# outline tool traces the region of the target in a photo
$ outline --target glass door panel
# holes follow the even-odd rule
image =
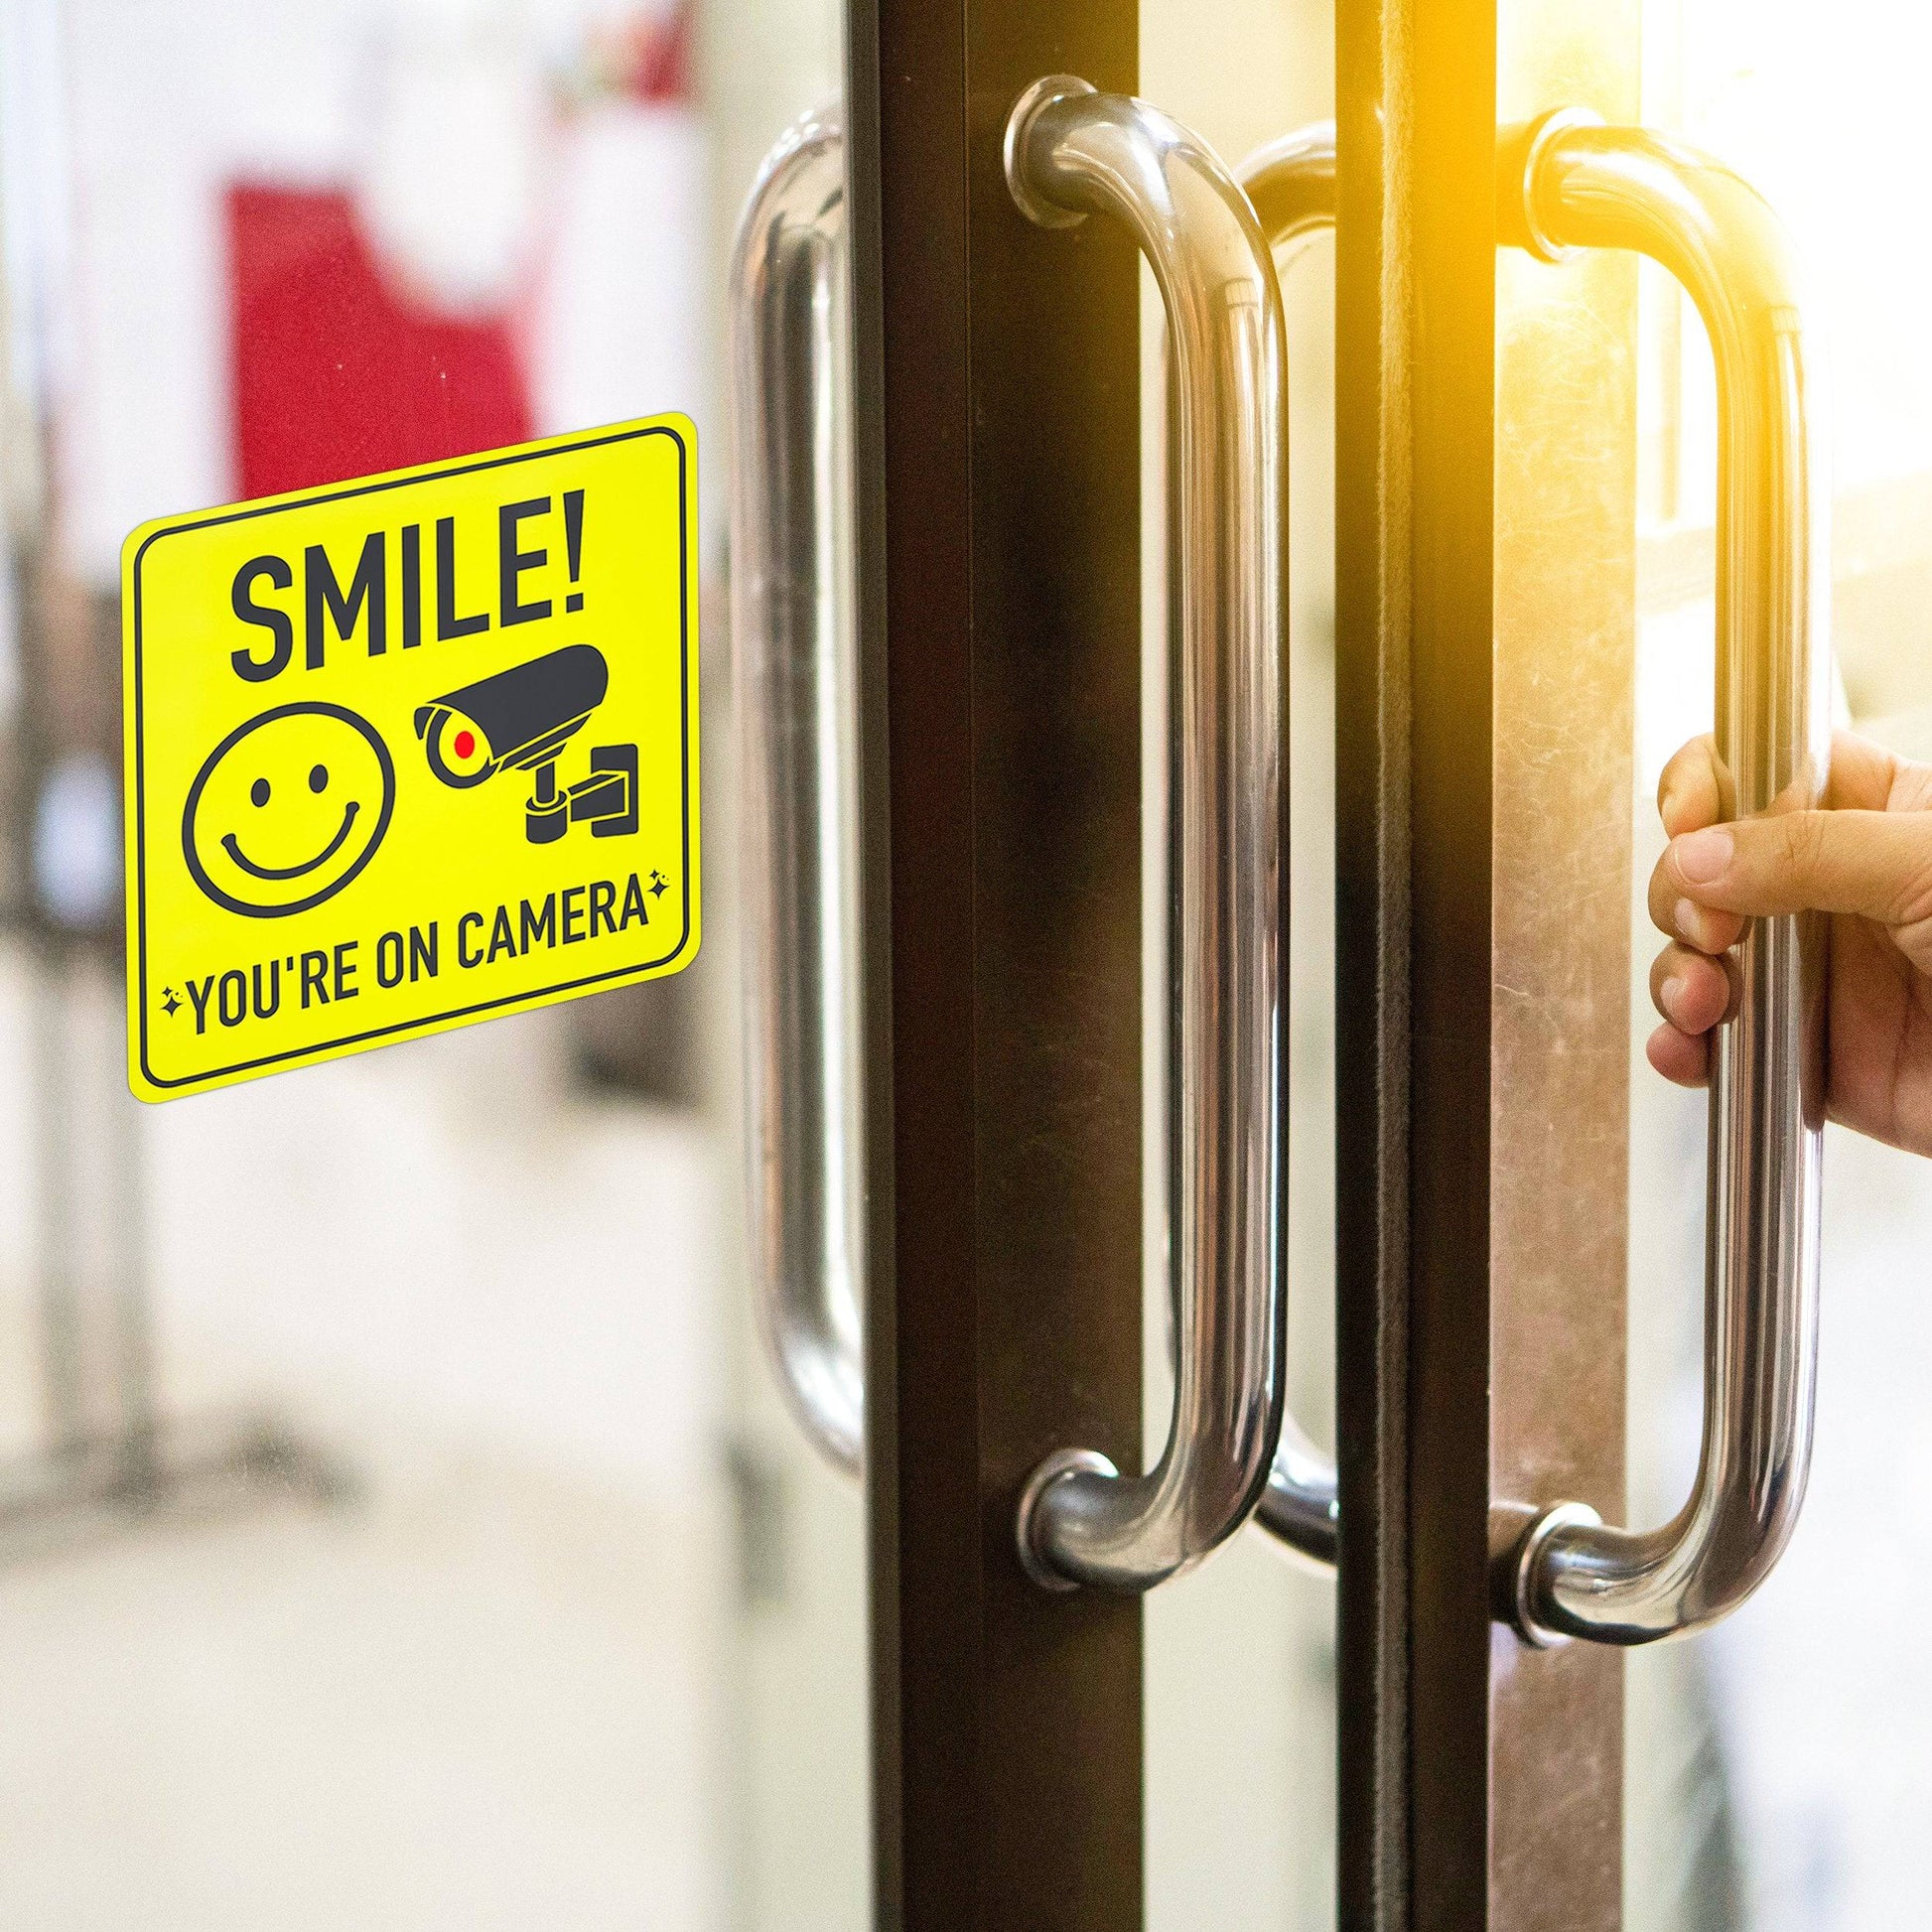
[[[1222,1558],[1147,1599],[1147,1740],[1148,1925],[1172,1932],[1203,1922],[1273,1932],[1334,1924],[1334,1582],[1251,1523]],[[1290,387],[1289,697],[1290,922],[1288,1037],[1290,1042],[1289,1187],[1290,1410],[1331,1454],[1333,1392],[1333,242],[1323,233],[1282,257]],[[1255,0],[1209,13],[1170,0],[1143,0],[1140,91],[1211,142],[1232,168],[1290,130],[1330,119],[1334,111],[1333,9],[1304,0]],[[1159,530],[1166,502],[1160,312],[1150,286],[1144,309],[1144,528]],[[1164,828],[1144,824],[1143,877],[1149,882],[1143,1000],[1149,1015],[1162,1012]],[[1150,1268],[1148,1440],[1158,1443],[1170,1400],[1164,1372],[1167,1285],[1158,1262]],[[1143,561],[1149,592],[1143,679],[1164,678],[1167,608],[1162,555],[1151,543]],[[1156,1200],[1146,1251],[1159,1258],[1165,1232]],[[1158,1035],[1150,1042],[1149,1083],[1160,1078]]]
[[[0,945],[0,1139],[12,1211],[0,1233],[0,1919],[43,1928],[503,1925],[859,1928],[867,1919],[864,1562],[858,1492],[819,1470],[778,1411],[754,1333],[744,1237],[731,817],[723,271],[738,210],[776,133],[841,85],[840,10],[819,0],[473,5],[36,0],[0,12],[0,198],[6,314],[0,464],[9,567],[0,595],[5,819]],[[150,1110],[127,1097],[120,1021],[118,546],[141,519],[669,409],[699,421],[709,932],[687,975]]]
[[[1923,1162],[1833,1127],[1827,1131],[1822,1333],[1815,1459],[1802,1523],[1776,1574],[1734,1618],[1685,1650],[1631,1660],[1630,1922],[1773,1929],[1883,1924],[1910,1914],[1918,1892],[1909,1823],[1925,1813],[1932,1771],[1921,1737],[1932,1689],[1916,1666],[1916,1608],[1932,1546],[1908,1491],[1921,1425],[1919,1256],[1932,1220],[1932,1173]],[[1807,277],[1811,317],[1828,352],[1834,629],[1841,723],[1909,758],[1932,757],[1932,667],[1925,618],[1932,561],[1932,384],[1923,350],[1924,253],[1903,240],[1926,178],[1909,72],[1925,28],[1909,11],[1867,0],[1830,14],[1703,0],[1647,0],[1643,18],[1645,118],[1680,130],[1759,187],[1789,231]],[[1714,391],[1708,349],[1676,293],[1658,279],[1644,288],[1636,877],[1640,889],[1663,842],[1652,801],[1661,764],[1685,738],[1709,728]],[[1655,1505],[1680,1490],[1695,1452],[1696,1310],[1676,1287],[1697,1278],[1703,1219],[1667,1180],[1702,1144],[1702,1099],[1665,1088],[1638,1059],[1632,1077],[1632,1490]],[[1633,957],[1645,969],[1653,944],[1639,904]]]

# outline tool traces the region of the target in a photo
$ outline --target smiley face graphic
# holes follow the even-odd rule
[[[183,848],[190,873],[206,896],[224,908],[248,917],[275,918],[306,911],[338,894],[363,871],[385,836],[394,808],[395,772],[385,742],[365,720],[340,705],[304,700],[270,710],[238,726],[210,752],[189,791],[183,818]]]

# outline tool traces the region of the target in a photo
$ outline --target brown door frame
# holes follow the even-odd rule
[[[1130,239],[1109,222],[1049,234],[1018,213],[1001,173],[1003,123],[1025,84],[1058,70],[1133,93],[1139,44],[1135,0],[861,1],[849,11],[849,118],[855,278],[855,403],[870,1066],[870,1250],[867,1360],[877,1924],[913,1932],[1137,1932],[1142,1916],[1142,1620],[1138,1599],[1039,1590],[1020,1570],[1012,1532],[1020,1482],[1045,1451],[1080,1442],[1138,1468],[1141,1444],[1140,523],[1138,268]]]
[[[1027,82],[1055,70],[1134,90],[1139,17],[1129,0],[860,1],[849,13],[850,112],[871,1150],[868,1376],[877,1923],[889,1928],[1134,1932],[1142,1920],[1141,1616],[1137,1601],[1035,1589],[1012,1550],[1017,1485],[1044,1450],[1081,1441],[1131,1465],[1140,1451],[1139,383],[1136,268],[1130,244],[1102,222],[1048,235],[1019,217],[999,167],[1006,112]],[[1531,1653],[1491,1619],[1492,1544],[1549,1485],[1621,1509],[1621,1348],[1587,1384],[1540,1375],[1538,1349],[1498,1348],[1526,1320],[1562,1318],[1547,1273],[1518,1263],[1560,1235],[1588,1254],[1602,1334],[1621,1336],[1620,1175],[1541,1169],[1510,1108],[1610,1102],[1603,1053],[1585,1087],[1564,1087],[1495,1005],[1498,945],[1520,898],[1494,830],[1539,806],[1520,759],[1497,760],[1497,737],[1547,729],[1517,677],[1544,627],[1575,636],[1577,613],[1519,591],[1546,484],[1573,548],[1593,560],[1595,633],[1615,635],[1633,527],[1615,490],[1587,500],[1578,439],[1621,464],[1630,428],[1608,329],[1601,390],[1572,389],[1567,413],[1526,406],[1513,314],[1498,329],[1496,132],[1545,85],[1627,118],[1614,52],[1626,15],[1553,0],[1338,0],[1337,796],[1340,1923],[1351,1932],[1570,1932],[1616,1925],[1621,1667],[1598,1652]],[[1615,998],[1628,933],[1614,880],[1587,947],[1604,1039],[1628,1027]],[[1598,656],[1556,699],[1621,718],[1618,664]],[[1621,764],[1592,762],[1603,837],[1627,839]],[[1576,286],[1593,315],[1624,300],[1614,279]],[[1498,466],[1499,423],[1534,460]],[[1537,1221],[1537,1202],[1563,1199],[1569,1222]]]
[[[1412,380],[1414,20],[1421,0],[1336,0],[1337,168],[1335,448],[1336,1434],[1340,1519],[1337,1604],[1338,1922],[1345,1932],[1405,1932],[1411,1891],[1410,1229],[1412,591],[1416,466]]]

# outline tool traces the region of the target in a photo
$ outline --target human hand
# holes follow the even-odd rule
[[[1651,996],[1664,1020],[1647,1044],[1651,1066],[1679,1086],[1703,1086],[1709,1078],[1711,1033],[1732,1011],[1735,967],[1725,958],[1751,917],[1814,909],[1832,915],[1827,1102],[1830,1117],[1875,1139],[1932,1156],[1932,766],[1910,762],[1847,732],[1836,737],[1825,810],[1772,813],[1720,825],[1726,778],[1709,737],[1688,744],[1671,759],[1659,784],[1659,807],[1671,844],[1656,867],[1649,890],[1650,917],[1670,940],[1651,968]]]

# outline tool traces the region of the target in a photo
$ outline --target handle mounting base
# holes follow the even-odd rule
[[[1584,1503],[1564,1502],[1549,1507],[1535,1518],[1513,1552],[1513,1622],[1519,1637],[1533,1649],[1553,1649],[1569,1644],[1571,1636],[1540,1621],[1535,1612],[1535,1584],[1545,1549],[1554,1534],[1573,1527],[1600,1527],[1603,1519],[1595,1509]]]
[[[1041,1517],[1041,1501],[1053,1484],[1075,1473],[1086,1472],[1113,1478],[1120,1474],[1116,1463],[1096,1450],[1064,1448],[1047,1455],[1033,1471],[1022,1490],[1016,1515],[1016,1545],[1022,1567],[1036,1586],[1058,1594],[1077,1590],[1079,1584],[1053,1568],[1036,1533]]]

